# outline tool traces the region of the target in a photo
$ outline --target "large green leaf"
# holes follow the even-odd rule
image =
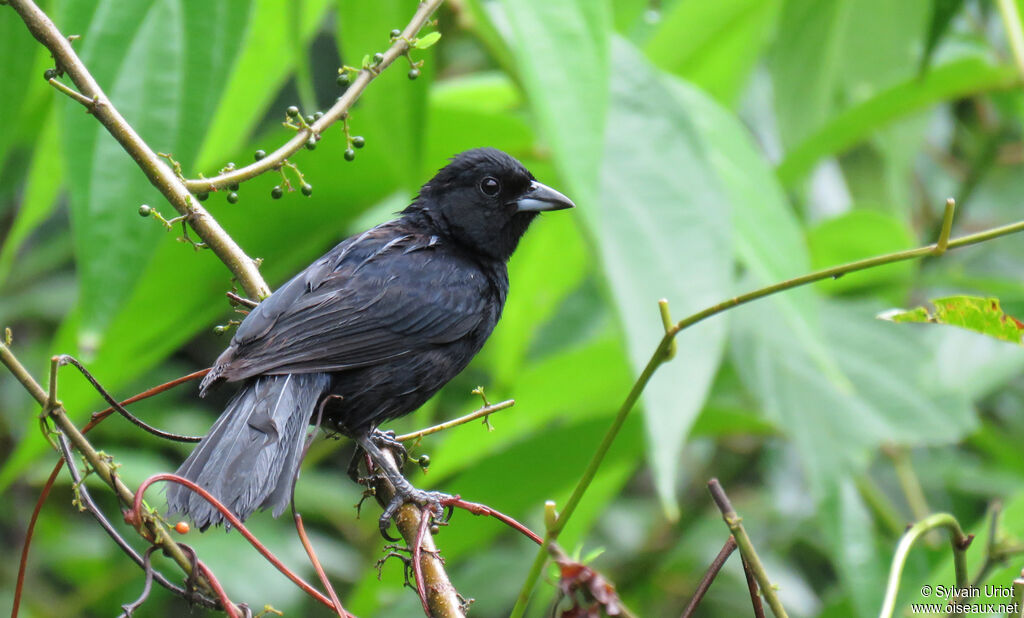
[[[33,152],[25,187],[15,220],[0,249],[0,286],[5,281],[10,273],[19,249],[32,232],[50,216],[57,204],[59,194],[63,187],[64,170],[61,156],[56,114],[51,106]]]
[[[966,395],[932,379],[917,369],[921,360],[930,354],[921,334],[873,320],[874,311],[862,305],[826,304],[822,323],[837,364],[849,382],[841,383],[826,378],[802,349],[784,346],[789,331],[772,305],[760,304],[736,310],[733,321],[736,334],[733,359],[748,387],[759,396],[765,412],[796,445],[813,496],[821,500],[839,479],[863,468],[876,448],[884,443],[915,445],[947,444],[964,436],[976,423]]]
[[[152,0],[125,4],[111,1],[98,3],[87,22],[89,9],[69,6],[66,31],[84,33],[80,55],[129,124],[157,151],[172,153],[184,162],[194,158],[223,86],[223,75],[232,67],[248,12],[248,0],[224,0],[212,3],[199,0]],[[72,217],[79,281],[79,344],[84,352],[94,351],[117,310],[131,292],[162,235],[160,226],[140,220],[136,213],[140,203],[161,203],[161,198],[130,157],[95,119],[82,113],[80,104],[65,102],[66,162],[71,192]]]
[[[543,0],[503,0],[516,60],[532,109],[546,139],[554,150],[556,165],[567,185],[568,192],[577,204],[586,207],[595,203],[608,97],[609,61],[609,39],[611,32],[611,15],[608,0],[569,0],[562,2]]]
[[[0,102],[0,118],[6,119],[5,130],[0,131],[0,171],[2,171],[13,146],[20,141],[34,138],[42,116],[48,112],[48,106],[42,104],[47,98],[59,96],[43,79],[44,67],[52,67],[53,62],[48,53],[32,36],[18,14],[12,10],[0,11]]]
[[[598,203],[582,213],[595,237],[610,289],[625,330],[630,360],[637,374],[643,369],[664,333],[655,303],[664,296],[678,318],[720,301],[732,290],[732,259],[728,204],[709,161],[707,149],[692,121],[664,77],[626,42],[615,42],[613,71],[619,76],[613,83]],[[656,374],[644,394],[650,460],[660,496],[670,515],[676,514],[674,491],[677,462],[686,433],[702,405],[720,359],[725,333],[723,320],[715,320],[686,331],[678,337],[679,355]]]
[[[770,66],[773,81],[778,128],[784,145],[797,143],[828,118],[834,107],[833,95],[838,81],[844,30],[843,25],[851,0],[788,0],[784,6],[779,22],[777,35]]]
[[[781,0],[720,0],[716,3],[702,0],[681,0],[668,10],[654,34],[644,46],[648,58],[657,66],[685,78],[706,91],[725,104],[730,104],[736,100],[754,66],[763,44],[776,19],[781,4]]]
[[[803,132],[803,138],[790,149],[778,167],[778,175],[785,185],[792,184],[804,177],[823,158],[840,153],[866,138],[875,130],[899,118],[941,102],[975,93],[1008,88],[1016,82],[1016,72],[1012,66],[996,65],[979,56],[966,56],[936,67],[920,78],[915,76],[880,92],[874,96],[837,114],[813,129],[809,128]]]
[[[283,0],[264,0],[253,4],[239,53],[227,81],[195,164],[186,167],[209,174],[225,164],[227,156],[240,151],[248,142],[257,124],[267,111],[281,87],[299,62],[308,62],[306,57],[297,57],[296,50],[304,48],[316,33],[323,21],[325,13],[331,4],[329,0],[304,0],[300,3]],[[291,17],[295,12],[299,13],[300,44],[293,43],[294,31]]]

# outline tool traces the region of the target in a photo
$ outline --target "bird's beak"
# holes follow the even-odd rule
[[[515,202],[517,206],[517,212],[537,212],[558,210],[570,208],[574,208],[575,204],[568,198],[558,191],[536,181],[533,181],[529,190]]]

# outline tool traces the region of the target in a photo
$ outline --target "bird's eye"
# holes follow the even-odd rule
[[[481,192],[490,197],[493,197],[499,194],[501,187],[500,182],[494,176],[486,176],[481,180],[479,185]]]

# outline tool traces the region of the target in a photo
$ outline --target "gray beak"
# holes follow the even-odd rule
[[[528,192],[516,201],[517,207],[517,212],[540,212],[574,208],[575,204],[568,198],[558,191],[536,181],[533,181]]]

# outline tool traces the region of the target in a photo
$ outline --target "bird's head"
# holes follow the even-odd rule
[[[531,173],[517,160],[504,152],[491,148],[479,148],[460,153],[421,188],[418,198],[403,212],[426,215],[442,236],[451,239],[473,250],[504,261],[510,257],[529,224],[541,212],[575,207],[573,202],[559,192],[536,181]]]

